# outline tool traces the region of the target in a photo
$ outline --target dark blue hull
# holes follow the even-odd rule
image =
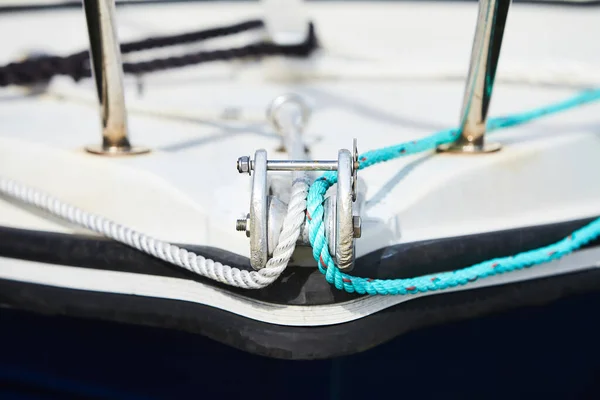
[[[544,398],[563,399],[600,398],[600,327],[595,317],[600,306],[600,293],[589,293],[560,300],[544,307],[527,307],[499,314],[417,330],[363,353],[328,360],[308,361],[289,361],[256,356],[234,349],[198,335],[172,330],[73,318],[48,316],[5,309],[0,310],[0,355],[0,398],[38,399],[73,398],[117,399],[242,398],[278,399],[461,398],[489,399]]]

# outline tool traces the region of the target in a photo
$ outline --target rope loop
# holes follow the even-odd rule
[[[557,259],[574,251],[600,236],[600,217],[558,242],[541,248],[506,257],[486,261],[463,269],[406,279],[372,279],[348,275],[339,270],[329,252],[323,221],[323,205],[325,192],[338,181],[336,172],[327,172],[313,182],[309,190],[307,201],[309,232],[309,238],[319,270],[324,274],[327,281],[338,289],[351,293],[375,295],[406,295],[446,289],[468,284],[495,275],[531,267]],[[379,163],[386,162],[407,155],[435,149],[437,145],[453,142],[459,133],[459,129],[454,128],[442,131],[422,139],[370,151],[359,156],[359,169],[366,168]],[[526,123],[543,116],[550,115],[600,100],[600,89],[585,91],[564,101],[522,113],[490,119],[487,125],[487,131],[491,132],[501,129]]]

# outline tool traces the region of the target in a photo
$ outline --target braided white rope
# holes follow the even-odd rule
[[[268,261],[266,267],[260,271],[267,269],[271,271],[281,270],[277,275],[278,277],[285,268],[295,249],[295,246],[301,232],[301,228],[306,219],[307,197],[310,185],[310,181],[306,173],[302,172],[294,172],[293,175],[294,180],[292,184],[290,200],[288,207],[287,213],[284,220],[278,243],[273,253],[273,257]]]
[[[89,213],[79,208],[61,201],[43,192],[19,183],[13,180],[0,176],[0,193],[15,200],[37,207],[65,220],[137,249],[145,253],[208,278],[233,286],[248,289],[259,289],[267,286],[276,280],[285,269],[293,253],[305,218],[306,200],[309,184],[307,179],[295,179],[292,188],[292,194],[287,213],[284,220],[279,242],[274,251],[273,258],[269,260],[265,268],[258,271],[248,271],[228,266],[196,254],[169,243],[155,239],[103,217]]]

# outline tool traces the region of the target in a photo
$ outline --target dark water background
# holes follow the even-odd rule
[[[600,398],[600,325],[597,321],[600,298],[599,293],[576,296],[557,302],[550,306],[525,308],[497,315],[415,331],[364,353],[332,360],[314,361],[283,361],[250,355],[201,337],[176,331],[58,317],[41,316],[8,310],[0,310],[0,399],[236,399],[450,399],[563,399]]]

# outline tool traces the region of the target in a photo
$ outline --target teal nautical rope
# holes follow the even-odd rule
[[[372,279],[348,275],[338,269],[329,253],[323,222],[323,203],[326,190],[337,182],[337,173],[333,171],[324,174],[311,185],[307,199],[307,218],[309,226],[309,239],[313,249],[313,255],[318,264],[319,269],[325,276],[328,282],[345,291],[374,295],[403,295],[451,288],[498,274],[526,268],[559,258],[574,251],[600,236],[600,218],[573,233],[561,241],[545,247],[511,256],[489,260],[463,269],[407,279]],[[361,169],[407,155],[434,149],[441,144],[453,142],[460,132],[457,127],[436,133],[426,138],[366,152],[359,157],[359,169]],[[487,132],[492,132],[496,130],[526,123],[545,115],[553,114],[596,101],[600,100],[600,88],[584,92],[564,101],[522,113],[490,119],[487,124]]]

